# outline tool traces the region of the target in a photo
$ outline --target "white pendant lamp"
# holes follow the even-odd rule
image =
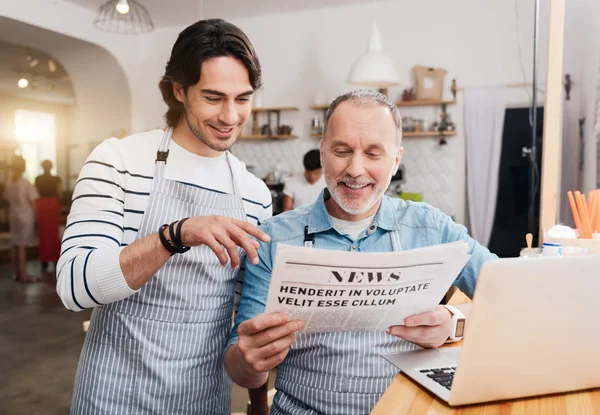
[[[390,58],[382,53],[382,48],[381,37],[376,23],[374,23],[369,42],[369,46],[367,52],[358,58],[352,66],[347,81],[348,84],[356,86],[376,88],[387,88],[391,86],[398,85],[399,83],[396,71]]]

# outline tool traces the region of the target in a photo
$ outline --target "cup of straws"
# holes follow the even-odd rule
[[[591,192],[587,196],[578,191],[573,192],[569,191],[568,196],[574,220],[578,233],[578,237],[584,239],[600,238],[600,188]]]

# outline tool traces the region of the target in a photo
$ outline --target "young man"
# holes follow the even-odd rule
[[[95,307],[80,359],[76,377],[71,412],[77,414],[155,413],[160,414],[229,414],[231,383],[223,367],[222,355],[230,328],[237,269],[246,252],[251,262],[258,262],[257,244],[249,235],[264,241],[270,239],[255,226],[271,216],[271,198],[267,185],[245,170],[245,165],[228,152],[250,115],[252,94],[261,84],[260,64],[253,47],[244,33],[231,23],[216,19],[199,21],[181,32],[173,48],[160,88],[168,109],[165,117],[169,128],[105,141],[92,152],[80,174],[62,244],[57,290],[67,308],[74,311]]]
[[[314,237],[313,246],[317,248],[358,252],[380,252],[405,250],[461,240],[468,242],[472,257],[454,284],[471,297],[473,293],[481,264],[495,255],[469,237],[464,227],[456,224],[447,216],[427,204],[407,202],[387,197],[384,193],[399,165],[403,150],[401,146],[401,119],[396,106],[385,96],[369,89],[343,94],[332,103],[326,115],[324,137],[321,143],[321,155],[327,187],[314,205],[280,215],[266,222],[261,228],[272,237],[270,243],[261,243],[259,250],[260,264],[247,264],[243,294],[234,329],[225,354],[225,366],[235,382],[246,387],[254,387],[266,381],[269,370],[279,365],[272,414],[316,413],[352,415],[369,413],[397,374],[397,369],[380,357],[381,353],[412,350],[415,344],[425,347],[438,347],[446,341],[451,333],[451,311],[441,305],[433,311],[406,318],[404,326],[394,326],[387,331],[322,333],[297,333],[303,326],[302,321],[289,321],[283,313],[262,314],[266,301],[273,263],[278,243],[303,246],[306,232]],[[468,317],[469,304],[457,306]]]
[[[285,181],[283,205],[283,212],[288,211],[300,207],[312,205],[316,200],[325,186],[325,181],[322,172],[319,150],[314,149],[307,152],[304,157],[303,162],[305,171],[301,174],[292,176]]]

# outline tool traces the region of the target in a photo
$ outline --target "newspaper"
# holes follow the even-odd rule
[[[299,319],[305,323],[303,332],[361,331],[384,330],[393,325],[403,325],[405,318],[411,315],[434,310],[470,258],[467,242],[458,242],[399,252],[379,253],[361,253],[298,247],[278,244],[265,312],[286,312],[291,319]]]

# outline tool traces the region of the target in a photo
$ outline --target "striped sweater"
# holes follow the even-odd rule
[[[120,267],[119,256],[122,249],[134,242],[148,203],[153,181],[156,153],[163,134],[163,130],[155,130],[121,139],[111,138],[103,142],[92,151],[81,171],[73,194],[72,205],[63,237],[60,257],[57,267],[57,291],[67,309],[75,311],[121,300],[135,293],[127,284]],[[202,187],[210,191],[233,194],[232,177],[225,155],[211,159],[190,153],[171,141],[168,161],[164,173],[166,178]],[[233,157],[232,168],[236,170],[247,218],[250,223],[259,224],[271,216],[272,210],[270,191],[263,182],[246,170],[244,163]]]

